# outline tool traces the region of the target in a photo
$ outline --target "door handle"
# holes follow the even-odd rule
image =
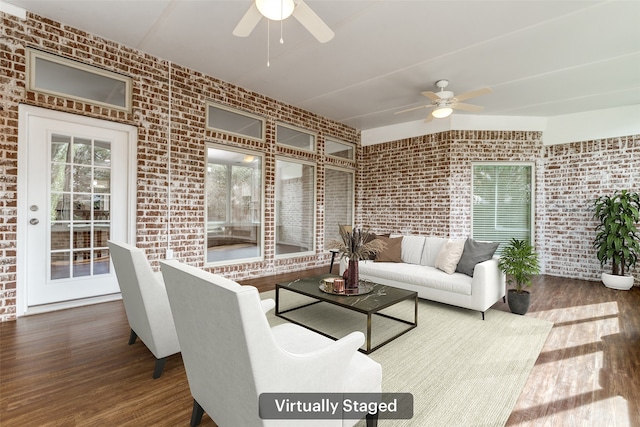
[[[29,221],[30,224],[33,225],[37,225],[39,222],[40,221],[36,218],[31,218]]]

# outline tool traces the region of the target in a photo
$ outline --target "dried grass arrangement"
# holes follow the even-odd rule
[[[341,254],[341,258],[346,258],[355,261],[370,259],[385,248],[385,243],[381,240],[375,239],[375,235],[367,231],[360,229],[355,229],[348,231],[340,226],[340,234],[342,241],[334,239],[329,242],[330,248],[338,250]]]

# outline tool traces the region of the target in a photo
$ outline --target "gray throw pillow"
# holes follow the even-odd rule
[[[456,271],[467,275],[473,277],[474,268],[478,263],[486,261],[492,258],[500,243],[486,242],[481,242],[468,238],[465,242],[463,252],[456,268]]]

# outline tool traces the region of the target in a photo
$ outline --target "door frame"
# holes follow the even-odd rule
[[[135,242],[136,230],[136,192],[137,170],[137,130],[135,126],[125,124],[27,105],[21,104],[19,108],[18,139],[17,209],[16,280],[16,317],[39,313],[112,300],[121,299],[121,294],[115,294],[49,304],[41,306],[28,307],[27,294],[28,271],[27,260],[27,245],[28,213],[27,182],[28,172],[27,168],[29,152],[28,142],[29,138],[28,130],[29,120],[33,117],[37,117],[120,131],[128,134],[127,166],[127,178],[126,199],[128,204],[127,211],[127,243]],[[113,263],[110,269],[113,273]]]

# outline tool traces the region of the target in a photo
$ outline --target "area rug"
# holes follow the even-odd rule
[[[380,420],[386,426],[504,426],[553,325],[546,321],[496,310],[489,310],[483,320],[478,312],[419,299],[417,327],[373,352],[368,356],[382,364],[383,373],[383,392],[412,393],[414,400],[414,417],[408,420]],[[367,317],[326,303],[322,303],[289,313],[298,320],[312,325],[340,338],[354,330],[364,331]],[[374,319],[372,327],[374,341],[383,339],[401,325],[386,319]],[[413,301],[386,309],[385,313],[411,320],[413,315]],[[306,297],[283,291],[281,306],[298,306]],[[268,314],[270,324],[275,325],[286,321],[275,316],[272,309]],[[262,293],[262,298],[274,298],[274,291]]]

